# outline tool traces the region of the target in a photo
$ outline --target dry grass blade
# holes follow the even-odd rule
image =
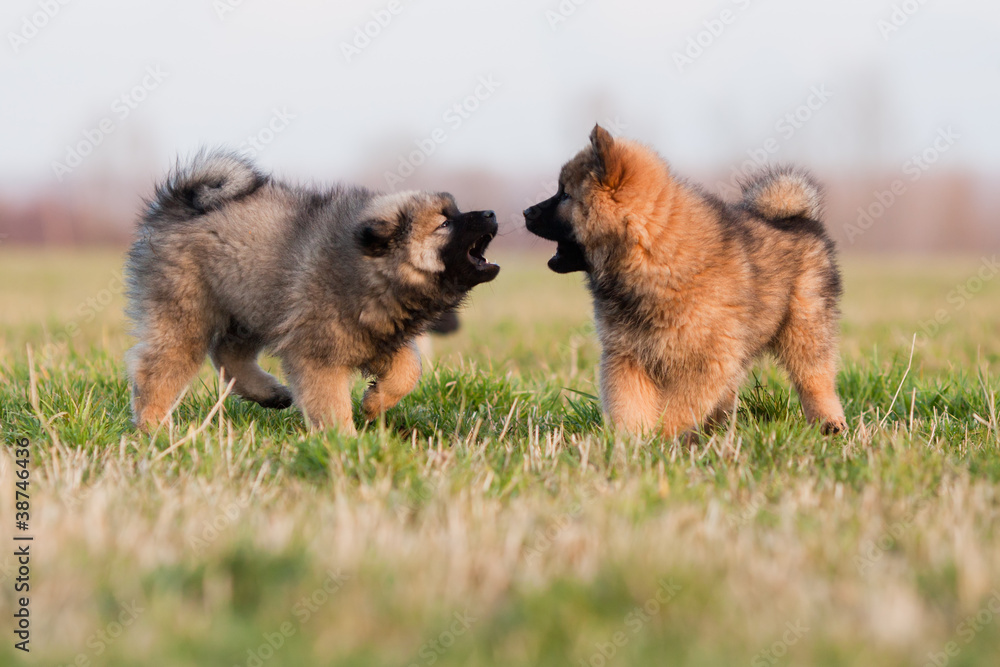
[[[498,443],[502,443],[510,425],[513,416],[519,399],[515,398],[512,404],[504,423],[504,425],[498,438]]]
[[[911,345],[908,364],[903,376],[890,404],[889,408],[886,411],[885,415],[879,423],[879,428],[883,428],[894,407],[896,401],[912,367],[913,356],[915,347],[916,338],[916,334],[914,334]]]
[[[220,395],[217,401],[199,427],[183,438],[172,444],[153,459],[157,462],[165,457],[196,437],[208,427],[214,417],[222,408],[224,401],[231,392],[236,380],[233,378],[227,385]]]
[[[996,396],[995,392],[991,391],[988,381],[988,371],[980,366],[980,371],[978,377],[979,383],[984,395],[985,401],[985,407],[987,408],[989,420],[987,421],[976,415],[973,417],[985,425],[988,429],[992,431],[995,439],[1000,443],[1000,427],[998,427],[998,416],[996,404]]]

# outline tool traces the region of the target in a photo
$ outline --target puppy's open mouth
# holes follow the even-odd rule
[[[489,244],[494,237],[492,234],[485,234],[476,240],[467,252],[467,256],[470,262],[478,269],[483,270],[492,268],[496,265],[489,262],[484,253]]]
[[[549,268],[555,272],[560,273],[568,273],[583,270],[587,270],[587,262],[582,247],[574,241],[570,240],[562,240],[557,242],[557,249],[555,254],[548,262]]]

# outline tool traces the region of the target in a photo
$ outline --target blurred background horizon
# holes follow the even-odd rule
[[[680,174],[730,198],[739,175],[762,164],[796,162],[811,169],[828,187],[828,228],[845,253],[979,253],[1000,247],[1000,84],[1000,5],[983,1],[856,0],[820,5],[782,0],[667,2],[572,0],[484,2],[384,0],[338,3],[248,0],[120,1],[10,0],[0,14],[0,110],[5,123],[0,162],[0,242],[4,245],[118,245],[128,242],[143,199],[176,161],[206,146],[225,146],[247,154],[276,176],[302,182],[350,181],[384,190],[419,188],[452,191],[464,208],[495,208],[501,221],[504,246],[549,250],[549,245],[524,233],[520,210],[554,192],[559,166],[586,144],[593,123],[654,146]]]

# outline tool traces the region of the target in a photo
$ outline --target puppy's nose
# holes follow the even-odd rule
[[[496,218],[496,216],[495,212],[491,210],[488,210],[483,212],[482,216],[488,220],[492,220]]]
[[[522,212],[522,215],[526,218],[533,217],[535,213],[535,207],[533,206],[526,209]]]

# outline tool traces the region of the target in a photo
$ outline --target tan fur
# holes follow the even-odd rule
[[[569,197],[559,202],[555,214],[568,220],[589,264],[588,275],[594,297],[596,326],[602,344],[601,393],[603,408],[614,425],[630,431],[645,431],[654,427],[671,437],[711,419],[724,420],[749,366],[761,352],[773,351],[791,375],[807,418],[833,433],[847,428],[836,389],[839,277],[827,239],[810,221],[794,222],[784,218],[819,211],[813,191],[785,175],[768,181],[741,205],[725,205],[674,179],[666,163],[653,151],[635,142],[614,139],[601,128],[595,128],[592,144],[564,166],[559,183]]]
[[[743,186],[743,196],[749,207],[765,218],[778,219],[796,216],[802,216],[816,220],[822,219],[822,203],[819,187],[805,174],[792,168],[779,167],[766,169]]]
[[[365,417],[370,421],[376,419],[378,415],[393,407],[404,397],[414,389],[421,375],[421,366],[420,351],[415,341],[398,351],[388,367],[376,381],[369,386],[365,393],[362,404]]]
[[[336,427],[345,434],[354,436],[357,432],[352,419],[351,384],[354,372],[353,367],[330,365],[292,356],[286,358],[284,365],[292,391],[296,397],[296,401],[309,422],[315,427],[322,428]]]

